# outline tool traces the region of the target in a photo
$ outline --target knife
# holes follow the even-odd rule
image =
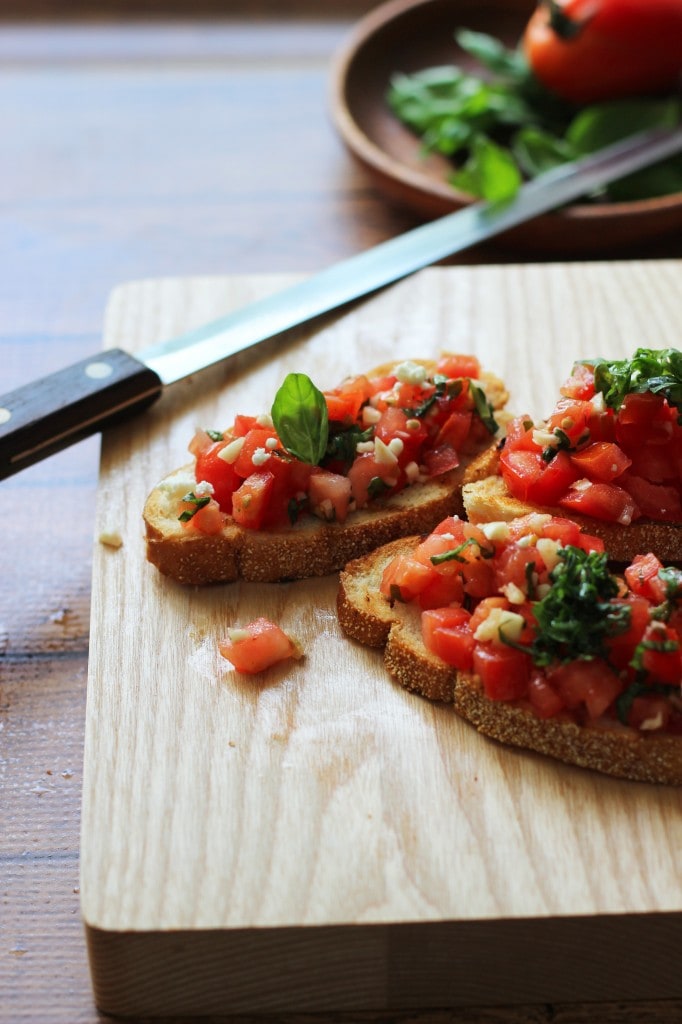
[[[654,129],[639,133],[573,163],[562,165],[523,185],[514,200],[505,205],[478,202],[344,260],[288,288],[170,340],[146,348],[134,357],[120,349],[110,349],[0,397],[0,480],[81,439],[114,424],[149,406],[167,386],[208,366],[394,282],[414,272],[594,190],[618,178],[682,150],[682,126],[672,130]]]

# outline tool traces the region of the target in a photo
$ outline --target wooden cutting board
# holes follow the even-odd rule
[[[110,1014],[163,1015],[374,1009],[553,1001],[682,998],[679,952],[682,936],[682,790],[613,780],[485,740],[452,712],[402,690],[386,676],[380,654],[343,639],[335,618],[336,577],[285,584],[180,588],[145,562],[141,512],[146,494],[167,471],[187,461],[187,445],[196,425],[225,428],[236,413],[266,411],[285,373],[303,369],[323,388],[391,358],[434,355],[444,348],[472,352],[509,382],[513,411],[548,414],[557,389],[577,356],[629,356],[636,346],[679,346],[682,320],[682,263],[667,261],[428,269],[371,299],[172,387],[152,410],[104,439],[97,531],[118,530],[124,542],[118,550],[95,544],[83,814],[81,898],[97,1004]],[[291,277],[263,276],[138,282],[115,291],[106,314],[106,344],[136,349],[190,328],[291,282]],[[302,641],[306,657],[253,680],[235,675],[215,647],[227,628],[260,614],[271,616]]]

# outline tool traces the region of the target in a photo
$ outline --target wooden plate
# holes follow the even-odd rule
[[[362,19],[336,58],[332,72],[332,111],[334,123],[348,148],[389,201],[408,208],[428,219],[444,215],[472,202],[470,197],[447,184],[449,161],[438,155],[423,156],[418,139],[394,117],[384,100],[391,77],[397,72],[412,73],[431,66],[466,62],[453,37],[459,26],[487,32],[514,45],[535,5],[533,0],[390,0]],[[682,229],[682,193],[664,197],[624,203],[577,204],[540,217],[507,233],[504,241],[528,249],[565,254],[603,252],[636,244]]]

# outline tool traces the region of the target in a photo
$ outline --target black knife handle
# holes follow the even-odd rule
[[[5,478],[57,451],[122,420],[151,404],[162,392],[162,383],[159,376],[141,362],[120,349],[110,349],[0,397],[0,480]]]

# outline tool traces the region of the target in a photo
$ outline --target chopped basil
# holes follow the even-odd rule
[[[287,507],[287,514],[291,525],[294,525],[298,520],[308,504],[308,498],[299,499],[293,496],[289,501]]]
[[[368,495],[370,499],[375,499],[381,496],[391,489],[391,487],[379,477],[375,476],[370,481],[368,487]]]
[[[637,679],[616,699],[615,704],[616,711],[618,718],[623,724],[627,724],[630,711],[634,701],[639,696],[646,696],[654,694],[669,696],[671,688],[661,684],[648,685],[640,679]]]
[[[484,559],[489,559],[494,557],[495,552],[493,548],[488,548],[483,546],[474,538],[469,538],[454,548],[436,555],[432,555],[430,559],[433,565],[438,565],[448,561],[455,560],[463,563],[468,560],[461,555],[462,551],[468,547],[475,546],[479,547],[479,555]]]
[[[498,425],[495,419],[493,408],[487,397],[483,388],[474,380],[470,379],[469,384],[476,411],[484,425],[491,434],[495,434],[498,428]]]
[[[606,553],[592,552],[588,553],[576,547],[567,546],[558,551],[560,560],[550,574],[551,588],[543,599],[534,603],[533,608],[537,623],[536,635],[528,650],[537,666],[541,666],[578,659],[589,659],[606,655],[605,639],[623,633],[630,624],[630,608],[626,605],[613,605],[610,600],[619,594],[619,581],[609,572]]]
[[[211,429],[206,429],[206,433],[213,442],[222,441],[224,436],[223,432]]]
[[[658,350],[638,348],[631,359],[611,361],[601,358],[582,361],[587,365],[594,367],[595,385],[596,391],[603,394],[606,405],[618,412],[627,394],[650,392],[664,396],[670,405],[678,408],[678,418],[682,423],[682,351],[674,349]]]
[[[324,396],[305,373],[289,373],[276,394],[271,411],[274,426],[284,448],[302,462],[313,465],[318,465],[326,452],[329,426],[327,406]]]
[[[183,496],[181,501],[191,503],[195,506],[191,509],[187,509],[178,516],[179,521],[183,522],[187,522],[192,519],[195,514],[209,503],[210,499],[209,495],[197,497],[192,490]]]
[[[348,428],[334,426],[330,424],[330,428],[327,445],[323,461],[339,461],[348,465],[352,464],[357,454],[357,444],[372,440],[375,428],[369,427],[365,430],[361,430],[358,426],[354,425]]]

